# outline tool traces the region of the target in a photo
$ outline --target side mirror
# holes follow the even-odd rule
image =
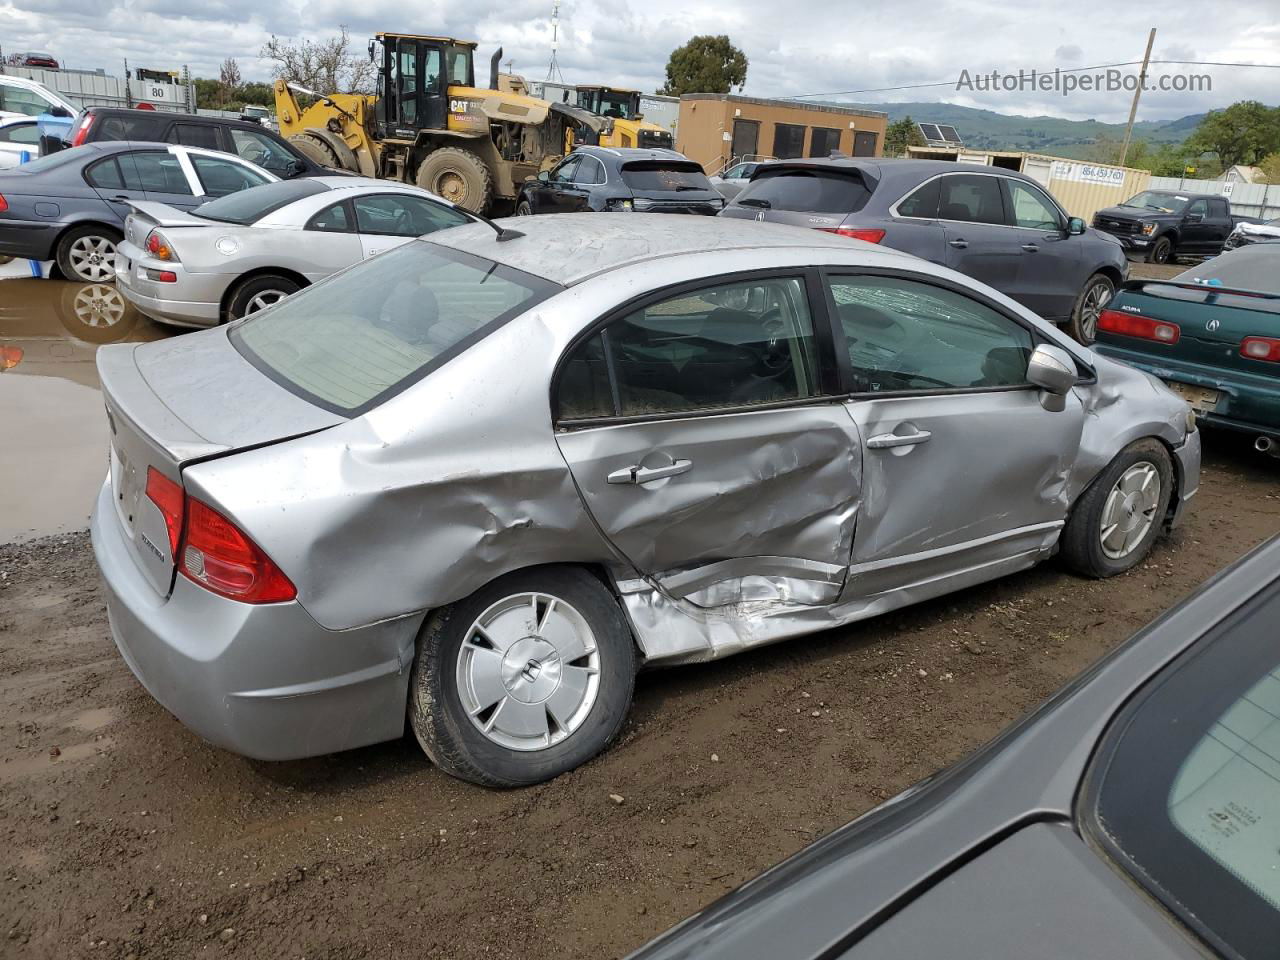
[[[1079,217],[1070,217],[1068,221],[1068,235],[1083,235],[1086,229],[1086,225],[1083,219]]]
[[[307,165],[298,159],[294,159],[287,165],[285,177],[286,179],[299,176],[307,172]]]
[[[537,180],[541,182],[548,182],[550,179],[550,175],[549,171],[543,170],[537,174]]]
[[[1027,381],[1041,389],[1040,401],[1043,408],[1052,412],[1059,412],[1065,409],[1067,394],[1078,380],[1078,372],[1075,362],[1069,353],[1060,347],[1049,345],[1039,345],[1034,351],[1028,364]]]

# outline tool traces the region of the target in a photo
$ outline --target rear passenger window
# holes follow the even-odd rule
[[[187,123],[178,123],[171,128],[167,142],[188,146],[205,148],[215,150],[221,150],[220,142],[217,131],[214,127]]]
[[[940,179],[934,179],[918,188],[898,204],[897,211],[897,216],[930,219],[935,219],[938,215],[938,210],[940,191]]]
[[[945,220],[992,224],[1005,224],[1005,219],[999,179],[993,176],[973,175],[948,175],[940,179],[939,217]]]
[[[602,332],[579,345],[563,367],[558,394],[558,418],[579,419],[604,416],[634,416],[756,404],[812,397],[820,393],[817,350],[803,279],[779,278],[715,286],[650,304],[608,325]]]
[[[166,151],[142,151],[118,155],[122,175],[127,189],[147,192],[191,196],[192,190],[177,157]]]
[[[346,204],[342,202],[328,207],[313,216],[307,225],[305,229],[324,232],[353,232]]]
[[[1034,345],[1028,329],[965,295],[913,280],[871,276],[831,277],[829,284],[849,354],[857,392],[868,393],[1019,386],[1025,384],[1027,368]]]
[[[164,121],[158,118],[145,116],[127,117],[112,116],[104,118],[101,122],[101,130],[94,129],[94,141],[121,141],[130,140],[141,141],[158,140]]]
[[[96,189],[115,190],[124,190],[125,186],[115,158],[111,157],[98,162],[87,168],[85,172],[85,177],[88,183]]]

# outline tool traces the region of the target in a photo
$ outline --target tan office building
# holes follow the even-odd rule
[[[756,98],[729,94],[688,94],[681,96],[676,149],[702,164],[708,174],[720,173],[732,160],[750,157],[789,159],[803,157],[827,157],[834,149],[851,156],[881,156],[888,114],[855,108]]]

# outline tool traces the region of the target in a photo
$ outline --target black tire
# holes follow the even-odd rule
[[[630,631],[616,599],[598,580],[579,568],[549,567],[506,575],[459,602],[432,613],[422,628],[409,685],[408,718],[419,743],[435,765],[453,776],[485,786],[512,787],[536,784],[571,770],[603,751],[619,734],[631,703],[637,660]],[[577,612],[590,628],[598,658],[598,686],[591,704],[577,726],[548,746],[522,750],[498,744],[479,729],[464,705],[458,674],[465,666],[463,647],[478,619],[505,601],[528,593],[548,595]],[[488,715],[491,721],[504,709],[507,697]]]
[[[436,150],[426,157],[419,166],[416,175],[417,185],[469,211],[483,214],[488,207],[492,196],[492,178],[489,170],[480,157],[469,151],[454,147],[444,147]]]
[[[54,254],[57,266],[65,279],[78,282],[113,283],[115,249],[123,238],[119,230],[100,224],[92,224],[67,230],[59,240]],[[86,254],[87,247],[98,247],[98,252]]]
[[[1175,262],[1173,243],[1169,237],[1165,236],[1157,239],[1148,252],[1147,260],[1152,263],[1163,264]]]
[[[527,199],[521,199],[517,204],[515,210],[515,216],[529,216],[533,215],[533,212],[531,204]]]
[[[1091,345],[1096,339],[1098,314],[1114,294],[1115,284],[1106,274],[1099,272],[1091,275],[1085,283],[1075,301],[1067,326],[1067,331],[1072,338],[1084,345]]]
[[[1099,474],[1075,503],[1061,539],[1061,555],[1066,565],[1077,574],[1098,579],[1114,576],[1134,567],[1146,557],[1163,527],[1173,489],[1173,467],[1169,452],[1159,440],[1145,439],[1130,444]],[[1110,556],[1103,547],[1102,536],[1103,513],[1113,489],[1128,470],[1144,463],[1152,465],[1158,474],[1160,487],[1152,512],[1152,521],[1145,534],[1121,557]]]
[[[237,320],[284,298],[300,289],[301,285],[291,278],[279,275],[264,274],[256,276],[239,284],[234,290],[228,302],[224,323]]]
[[[310,160],[321,166],[338,170],[346,169],[341,160],[331,146],[320,137],[304,133],[290,136],[288,141],[293,145]]]

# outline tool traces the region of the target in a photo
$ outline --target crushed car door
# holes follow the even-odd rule
[[[578,344],[564,363],[557,384],[557,439],[589,512],[620,553],[669,595],[709,608],[759,599],[806,605],[832,603],[840,593],[850,552],[859,488],[860,455],[856,429],[837,401],[823,401],[821,352],[803,276],[771,275],[744,280],[683,287],[632,307]]]
[[[1066,485],[1084,425],[1080,399],[1068,393],[1064,411],[1046,410],[1025,375],[1038,336],[1033,328],[956,288],[903,275],[830,275],[829,279],[838,348],[848,350],[856,392],[847,405],[863,443],[863,498],[847,589],[849,599],[928,584],[968,572],[1000,572],[1000,564],[1025,565],[1055,544],[1068,512]]]

